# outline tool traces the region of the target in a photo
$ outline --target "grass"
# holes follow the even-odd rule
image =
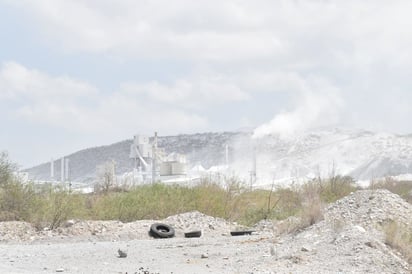
[[[293,189],[281,188],[274,188],[270,190],[251,190],[235,178],[223,186],[205,179],[199,184],[193,187],[174,185],[154,184],[137,186],[126,191],[110,191],[103,193],[84,194],[70,193],[66,188],[47,186],[36,188],[31,184],[22,184],[16,181],[0,185],[0,221],[15,220],[21,220],[33,223],[39,228],[45,227],[56,228],[68,219],[84,219],[117,220],[128,222],[143,219],[161,219],[174,214],[196,210],[211,216],[219,217],[246,225],[252,225],[263,219],[282,220],[292,216],[300,216],[309,226],[322,218],[322,207],[325,201],[332,199],[323,192],[328,188],[325,183],[311,182],[301,187]],[[333,199],[338,197],[333,193]]]
[[[305,228],[323,219],[323,210],[326,205],[346,196],[357,189],[351,177],[334,176],[328,179],[317,178],[302,185],[285,188],[272,185],[272,189],[268,190],[258,189],[252,190],[243,183],[235,178],[228,178],[224,186],[206,179],[202,180],[199,184],[193,187],[174,185],[154,184],[137,186],[129,189],[114,188],[107,191],[89,194],[71,193],[68,189],[58,186],[44,185],[40,187],[30,183],[22,183],[13,174],[14,167],[7,159],[7,155],[0,153],[0,221],[26,221],[34,224],[36,228],[41,229],[47,227],[53,229],[59,227],[68,219],[110,220],[119,220],[123,222],[128,222],[144,219],[162,219],[168,216],[195,210],[214,217],[219,217],[245,225],[250,226],[262,220],[279,220],[278,227],[281,233],[291,233]],[[412,231],[394,222],[384,225],[384,231],[387,244],[402,253],[408,261],[412,264]],[[398,194],[408,202],[412,202],[412,182],[397,182],[389,178],[372,184],[371,189],[384,188]],[[338,229],[343,225],[339,222],[333,225]]]
[[[284,220],[294,215],[301,221],[296,227],[302,228],[314,224],[323,218],[323,208],[325,204],[333,202],[357,189],[353,185],[353,180],[349,177],[334,176],[328,179],[315,179],[299,187],[284,188],[273,185],[271,190],[252,190],[241,181],[235,178],[225,178],[226,184],[223,186],[207,179],[202,180],[199,184],[193,187],[174,185],[154,184],[138,186],[120,191],[118,187],[90,194],[83,194],[71,193],[65,188],[48,185],[40,187],[29,184],[23,184],[12,174],[16,167],[8,160],[7,155],[3,153],[0,157],[0,221],[15,220],[21,220],[33,223],[40,229],[44,227],[56,228],[69,219],[83,219],[116,220],[127,222],[143,219],[161,219],[171,215],[196,210],[211,216],[219,217],[245,225],[250,226],[263,219],[278,220]]]
[[[385,239],[385,243],[391,247],[399,251],[407,260],[412,265],[412,231],[406,227],[399,225],[397,222],[393,221],[384,226]]]
[[[110,191],[89,194],[71,193],[68,189],[47,185],[40,187],[36,187],[32,184],[23,184],[11,176],[4,176],[7,180],[0,181],[0,221],[18,220],[33,223],[39,230],[47,227],[51,229],[59,227],[68,219],[110,220],[119,220],[123,222],[128,222],[144,219],[162,219],[171,215],[196,210],[211,216],[218,217],[237,222],[242,225],[250,226],[262,220],[279,220],[278,227],[280,233],[292,233],[303,229],[323,219],[323,210],[327,204],[335,201],[357,190],[350,178],[344,177],[336,177],[328,179],[318,179],[310,181],[300,186],[285,188],[273,186],[270,190],[257,189],[252,190],[244,185],[241,181],[234,179],[227,180],[227,184],[223,186],[206,179],[194,187],[174,185],[154,184],[137,186],[127,190],[114,189]],[[411,262],[412,233],[396,224],[389,224],[384,228],[387,244],[398,250]],[[391,182],[382,182],[383,185],[401,193],[408,192],[404,185],[395,185]]]
[[[377,181],[372,181],[369,187],[371,189],[386,189],[398,195],[405,200],[410,203],[412,203],[412,182],[410,181],[399,181],[392,179],[394,178],[387,177],[387,178]]]

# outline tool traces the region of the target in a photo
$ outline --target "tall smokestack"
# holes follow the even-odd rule
[[[250,173],[250,187],[252,190],[254,183],[255,185],[256,179],[257,167],[256,150],[256,146],[253,147],[252,169]]]
[[[51,168],[50,171],[50,176],[52,181],[54,181],[54,160],[52,157],[50,164],[51,164],[50,167]]]
[[[68,181],[70,180],[70,172],[69,174],[70,167],[69,163],[70,161],[69,159],[65,159],[65,180]]]
[[[152,147],[153,151],[152,160],[152,183],[155,183],[156,181],[156,168],[157,162],[156,164],[157,154],[157,132],[155,132],[154,135],[153,145]]]
[[[225,150],[225,164],[228,168],[229,162],[229,149],[227,144],[226,143]]]
[[[61,159],[61,183],[63,183],[65,179],[65,159],[63,156]]]

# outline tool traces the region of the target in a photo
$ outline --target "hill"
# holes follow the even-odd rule
[[[189,135],[167,136],[160,136],[157,145],[168,153],[175,152],[187,155],[188,169],[199,164],[207,169],[214,166],[225,165],[225,145],[229,146],[229,172],[248,181],[253,165],[254,153],[256,160],[257,184],[268,184],[274,179],[280,182],[287,182],[303,180],[319,176],[326,177],[333,174],[348,175],[358,180],[369,180],[389,176],[394,176],[404,174],[412,174],[412,136],[373,132],[369,131],[337,128],[312,130],[286,139],[278,136],[268,136],[258,139],[252,139],[252,133],[243,132],[201,133]],[[96,166],[113,159],[116,163],[116,171],[118,175],[132,171],[134,162],[129,158],[129,151],[132,139],[105,146],[85,149],[66,156],[70,161],[71,169],[70,176],[72,181],[87,183],[93,181],[96,175]],[[29,173],[31,179],[40,180],[50,180],[50,163],[45,163],[25,170]],[[55,162],[56,179],[60,177],[60,161]]]

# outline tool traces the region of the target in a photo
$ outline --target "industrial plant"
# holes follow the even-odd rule
[[[179,180],[186,177],[187,173],[186,166],[186,156],[175,152],[166,155],[164,149],[158,147],[157,137],[157,133],[155,133],[152,143],[150,143],[150,138],[145,135],[134,135],[133,142],[130,148],[130,159],[134,161],[134,166],[132,174],[133,184],[144,184],[150,182]]]

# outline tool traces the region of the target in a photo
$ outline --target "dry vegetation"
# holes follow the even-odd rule
[[[385,234],[385,238],[386,244],[397,250],[407,259],[410,264],[412,264],[412,231],[404,226],[398,224],[398,223],[394,221],[384,225],[383,229]],[[389,177],[383,180],[377,181],[373,181],[370,186],[371,189],[387,189],[393,193],[397,194],[408,202],[412,203],[412,181],[396,181]]]
[[[63,222],[69,219],[116,220],[127,222],[144,219],[161,219],[171,215],[196,210],[215,217],[219,217],[245,225],[252,225],[264,219],[273,220],[283,220],[284,232],[290,232],[295,231],[313,224],[323,219],[323,210],[325,206],[349,194],[357,189],[352,178],[344,176],[334,176],[328,179],[315,179],[300,186],[293,186],[289,188],[277,187],[273,185],[271,190],[264,190],[260,189],[252,190],[244,185],[241,181],[235,178],[228,178],[224,187],[206,179],[192,187],[173,185],[154,184],[138,186],[128,189],[113,188],[91,194],[70,193],[67,189],[49,185],[39,187],[32,184],[22,184],[13,174],[15,167],[8,159],[6,154],[2,153],[0,157],[0,221],[8,221],[15,220],[31,222],[39,229],[46,227],[53,229],[60,226]],[[388,244],[400,250],[407,258],[411,259],[411,233],[403,231],[401,227],[393,224],[385,228]],[[380,182],[374,182],[370,188],[385,188],[397,194],[411,202],[411,194],[412,184],[408,182],[397,182],[387,179]]]
[[[410,181],[397,181],[390,177],[388,177],[383,180],[373,181],[372,180],[370,187],[372,189],[386,189],[392,192],[393,193],[397,194],[408,202],[412,204],[412,182]]]
[[[8,160],[7,155],[3,153],[0,160],[0,221],[20,220],[34,223],[39,229],[44,227],[55,228],[62,224],[66,219],[84,219],[117,220],[128,222],[141,219],[159,219],[179,213],[197,210],[211,216],[220,217],[247,225],[251,225],[263,219],[282,220],[292,216],[298,216],[302,220],[299,226],[306,226],[314,223],[321,219],[323,204],[335,201],[355,190],[351,178],[336,176],[327,180],[314,180],[300,187],[286,188],[279,188],[274,185],[271,190],[250,190],[240,181],[235,178],[228,178],[224,187],[206,179],[193,187],[173,185],[154,184],[138,186],[128,189],[115,188],[91,194],[70,193],[67,189],[50,185],[36,186],[32,184],[23,184],[12,174],[16,167]]]
[[[386,244],[397,250],[407,259],[410,264],[412,264],[412,232],[405,227],[400,225],[396,222],[392,222],[385,225],[384,228],[385,236],[385,240]]]

